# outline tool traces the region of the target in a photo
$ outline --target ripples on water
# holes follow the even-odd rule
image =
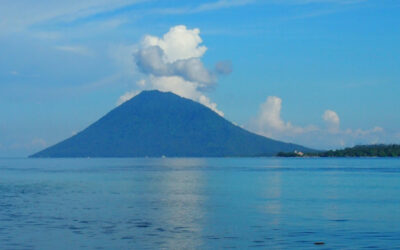
[[[0,159],[0,249],[163,249],[242,249],[246,248],[277,249],[358,249],[363,248],[400,249],[400,161],[395,159],[254,159]],[[326,244],[316,246],[317,241]]]

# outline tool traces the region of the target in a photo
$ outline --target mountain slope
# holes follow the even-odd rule
[[[254,134],[234,125],[208,108],[196,102],[178,96],[170,92],[166,92],[155,91],[144,91],[135,97],[116,108],[81,132],[72,137],[33,155],[30,157],[159,157],[163,156],[174,157],[213,157],[274,155],[280,152],[288,152],[296,150],[303,151],[311,151],[311,150],[298,145],[281,142]]]

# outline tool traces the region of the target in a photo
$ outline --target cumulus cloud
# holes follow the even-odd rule
[[[202,41],[199,29],[189,29],[183,25],[173,26],[165,35],[158,37],[149,35],[145,36],[139,46],[132,52],[136,70],[143,75],[143,79],[137,82],[137,86],[140,90],[153,89],[157,89],[163,91],[170,91],[181,96],[197,101],[208,107],[223,117],[223,112],[217,109],[217,104],[211,101],[204,93],[216,84],[218,75],[231,73],[231,65],[225,62],[217,63],[216,68],[212,70],[207,69],[201,60],[201,58],[207,50],[206,46],[202,45]],[[126,97],[131,97],[132,90],[121,96],[118,103],[128,100]]]
[[[279,130],[284,130],[291,125],[288,123],[283,122],[280,115],[281,111],[282,101],[279,97],[273,96],[269,96],[266,100],[260,107],[260,112],[259,114],[258,121],[261,125],[265,125],[274,129]]]
[[[174,61],[192,58],[198,58],[204,55],[207,49],[205,46],[201,46],[202,40],[200,36],[200,30],[196,28],[194,29],[188,29],[183,25],[179,25],[173,27],[161,38],[149,35],[144,38],[141,45],[145,48],[156,46],[160,47],[164,51],[165,55],[164,59],[168,62],[174,62]]]
[[[290,122],[286,122],[281,118],[282,100],[281,98],[274,96],[269,96],[264,103],[260,104],[260,109],[256,118],[251,121],[250,127],[258,133],[268,136],[273,136],[279,134],[290,134],[292,135],[314,130],[314,126],[310,126],[305,128],[297,126],[292,125]]]
[[[140,93],[141,92],[137,90],[133,90],[133,91],[126,92],[124,95],[120,96],[117,102],[117,106],[118,106],[134,97]]]
[[[326,127],[321,127],[310,125],[304,127],[294,125],[291,123],[283,120],[281,116],[282,106],[282,99],[275,96],[269,96],[264,103],[261,104],[259,110],[258,115],[250,121],[246,127],[250,130],[259,134],[276,139],[294,142],[316,148],[333,148],[347,146],[352,146],[358,144],[371,144],[379,142],[381,138],[384,138],[384,129],[378,126],[370,129],[340,129],[340,119],[338,113],[332,110],[326,110],[322,115],[322,120],[326,123]]]
[[[340,120],[338,114],[334,111],[330,110],[326,110],[322,116],[323,119],[327,125],[328,128],[332,131],[338,130],[340,125]]]
[[[200,59],[196,58],[180,59],[173,62],[168,62],[166,55],[160,47],[156,46],[146,48],[142,49],[135,53],[134,56],[137,65],[142,72],[147,74],[151,74],[155,76],[179,76],[189,81],[194,81],[200,83],[205,86],[211,84],[215,83],[215,77],[211,72],[206,69]]]

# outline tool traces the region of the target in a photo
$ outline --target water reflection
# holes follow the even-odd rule
[[[260,186],[262,191],[262,196],[264,197],[265,201],[263,205],[263,211],[265,214],[266,231],[269,233],[265,239],[269,244],[274,246],[274,249],[281,249],[284,247],[278,244],[274,244],[275,242],[279,242],[282,238],[280,230],[281,229],[282,205],[282,176],[282,172],[278,171],[272,171],[263,175],[262,182]],[[281,167],[279,163],[275,163],[273,168],[277,168]]]
[[[0,248],[13,249],[206,249],[238,248],[243,249],[254,247],[265,249],[306,249],[317,248],[313,243],[323,241],[327,249],[346,249],[379,247],[383,249],[394,249],[400,242],[398,225],[400,221],[399,194],[400,189],[398,160],[302,159],[253,159],[116,159],[34,160],[28,159],[15,161],[7,160],[0,166]],[[378,165],[382,162],[396,171],[381,171]]]
[[[136,175],[131,185],[134,190],[135,198],[131,207],[133,212],[138,214],[137,219],[143,219],[140,224],[136,225],[138,237],[142,239],[141,246],[148,247],[156,245],[160,248],[175,249],[189,248],[202,245],[201,238],[197,236],[202,232],[203,226],[204,206],[203,208],[204,198],[203,191],[205,183],[204,172],[192,168],[203,165],[205,160],[199,159],[167,159],[154,159],[155,163],[159,166],[158,171],[153,171],[142,177],[141,181]],[[138,204],[142,204],[143,212],[137,209]],[[143,175],[142,171],[139,175]]]
[[[279,215],[281,214],[282,210],[281,197],[282,193],[282,189],[281,172],[270,172],[269,174],[265,176],[263,180],[264,182],[264,187],[263,187],[267,201],[265,205],[265,209],[266,213],[273,215],[273,219],[270,223],[278,225],[279,223]]]
[[[165,238],[165,247],[169,249],[188,249],[202,245],[202,238],[197,236],[202,233],[204,212],[204,187],[205,185],[204,172],[197,170],[189,171],[172,171],[164,172],[160,182],[156,184],[161,193],[164,194],[162,198],[165,203],[159,211],[160,215],[159,219],[163,222],[165,229],[169,231],[170,236]],[[204,166],[205,161],[201,159],[164,159],[163,164],[172,168],[184,170],[188,168],[192,168],[198,166]]]

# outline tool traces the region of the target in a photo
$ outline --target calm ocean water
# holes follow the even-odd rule
[[[0,249],[221,249],[226,248],[297,249],[358,249],[363,248],[400,249],[400,159],[329,159],[227,158],[223,159],[0,159]],[[324,242],[324,245],[314,245],[315,242]]]

